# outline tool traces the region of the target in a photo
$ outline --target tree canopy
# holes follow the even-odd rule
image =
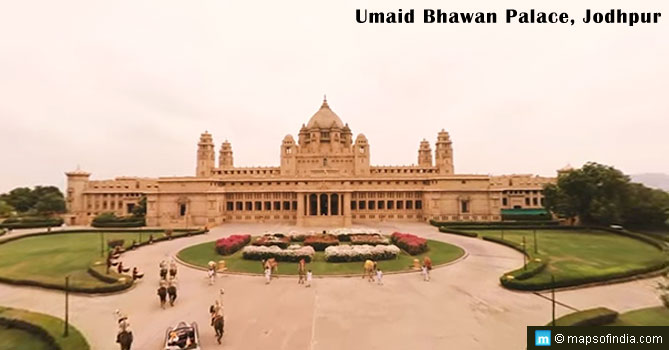
[[[65,199],[62,192],[56,186],[36,186],[34,189],[23,187],[16,188],[7,193],[0,195],[0,201],[11,207],[20,214],[49,214],[62,213],[66,211]],[[0,205],[1,210],[3,205]]]
[[[633,227],[659,227],[664,225],[669,217],[669,193],[661,190],[652,189],[640,184],[630,182],[629,177],[613,167],[591,162],[586,164],[582,168],[573,170],[558,177],[557,184],[548,184],[544,189],[546,208],[560,216],[568,218],[580,218],[583,223],[604,225],[617,224]]]

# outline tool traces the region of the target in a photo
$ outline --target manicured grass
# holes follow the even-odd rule
[[[654,246],[638,240],[603,231],[587,230],[537,230],[538,254],[550,257],[548,265],[544,270],[520,283],[530,285],[534,284],[543,285],[550,283],[552,273],[555,277],[556,284],[564,286],[581,284],[596,280],[605,280],[610,276],[614,277],[632,271],[642,271],[647,268],[665,263],[669,260],[669,256]],[[504,230],[504,240],[511,241],[521,245],[524,236],[528,251],[534,254],[533,230]],[[501,238],[502,231],[498,230],[472,230],[482,236]]]
[[[71,325],[69,327],[69,333],[68,337],[63,337],[64,324],[63,320],[48,315],[10,308],[0,307],[0,318],[20,320],[38,326],[50,334],[54,339],[57,345],[63,350],[68,349],[86,350],[90,349],[89,345],[81,333]],[[9,334],[8,336],[13,338],[16,343],[7,343],[11,346],[5,346],[5,328],[0,325],[0,349],[49,349],[44,342],[33,337],[29,340],[24,338],[25,332]]]
[[[0,326],[0,349],[19,349],[42,350],[48,350],[52,349],[46,343],[39,339],[34,337],[29,333],[25,331],[17,329],[5,328],[4,326]]]
[[[608,325],[617,326],[669,326],[669,308],[662,307],[655,307],[636,310],[625,313],[619,315],[617,320],[613,323]]]
[[[185,248],[178,253],[179,259],[194,265],[205,267],[209,261],[225,260],[229,272],[241,272],[262,274],[261,261],[243,259],[241,250],[229,256],[221,256],[214,250],[215,242],[208,242]],[[434,265],[443,264],[454,260],[462,256],[464,252],[461,248],[442,242],[428,240],[429,251],[414,257],[402,252],[397,259],[377,262],[379,267],[383,272],[410,270],[414,259],[419,259],[421,263],[424,256],[429,256]],[[314,260],[306,266],[316,275],[361,274],[363,262],[351,262],[335,263],[325,262],[324,252],[316,252]],[[279,262],[279,274],[297,275],[297,263]]]
[[[65,276],[70,275],[70,286],[80,288],[92,288],[110,285],[91,276],[87,271],[90,263],[97,260],[105,261],[101,254],[101,234],[96,232],[52,234],[22,238],[2,244],[0,244],[0,277],[15,280],[22,280],[37,281],[49,284],[64,286]],[[133,241],[147,241],[151,233],[145,232],[111,233],[106,231],[103,238],[105,253],[107,248],[106,244],[107,240],[124,239],[124,246],[129,247]],[[158,230],[152,233],[155,238],[163,235]]]

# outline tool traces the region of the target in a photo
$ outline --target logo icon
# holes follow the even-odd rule
[[[550,330],[535,330],[535,346],[551,346],[551,339],[552,339]]]

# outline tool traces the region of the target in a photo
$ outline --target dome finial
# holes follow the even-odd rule
[[[323,104],[322,104],[321,108],[328,108],[329,110],[329,104],[328,106],[326,94],[324,94]]]

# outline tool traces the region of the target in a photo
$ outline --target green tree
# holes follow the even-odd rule
[[[52,214],[65,212],[65,200],[61,191],[56,186],[37,186],[33,189],[22,187],[16,188],[7,193],[0,196],[0,200],[2,200],[14,208],[21,214],[30,214],[34,213],[45,214]]]
[[[587,163],[580,169],[573,170],[558,177],[557,184],[552,184],[545,186],[544,191],[546,208],[560,216],[568,218],[580,218],[583,223],[604,225],[617,224],[634,227],[661,227],[668,217],[669,203],[669,194],[663,191],[651,189],[639,184],[631,183],[628,177],[620,171],[612,167],[595,163]]]
[[[41,214],[45,214],[49,215],[59,213],[64,213],[66,210],[65,202],[62,193],[52,193],[47,193],[39,197],[34,207],[37,212]]]
[[[0,200],[0,217],[6,217],[12,214],[15,210],[12,206],[3,200]]]
[[[138,217],[144,217],[146,214],[147,205],[147,201],[146,196],[142,196],[138,202],[137,205],[134,206],[132,210],[132,215]]]
[[[19,212],[26,212],[34,206],[36,201],[31,189],[27,187],[20,187],[12,190],[8,193],[2,195],[1,199],[13,207]]]

